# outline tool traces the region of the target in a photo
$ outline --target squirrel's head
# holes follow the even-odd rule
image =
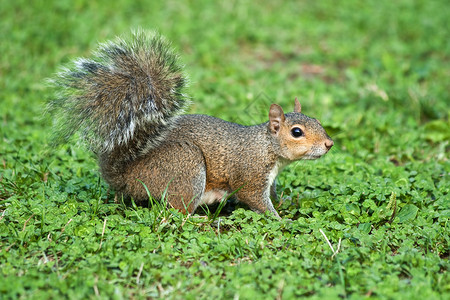
[[[303,159],[315,159],[319,158],[328,152],[334,144],[332,140],[328,135],[317,119],[311,118],[301,113],[301,105],[296,97],[294,112],[286,114],[285,115],[281,106],[274,104],[270,105],[268,128],[270,133],[279,145],[279,155],[284,158],[293,161]]]

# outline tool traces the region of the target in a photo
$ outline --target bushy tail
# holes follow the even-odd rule
[[[57,136],[64,142],[77,131],[96,154],[110,152],[119,147],[127,149],[128,154],[134,157],[144,150],[156,146],[163,138],[174,116],[182,111],[188,102],[188,98],[183,92],[187,82],[177,55],[173,52],[169,43],[160,34],[147,34],[142,31],[136,31],[126,38],[118,38],[114,41],[101,44],[91,59],[80,58],[74,61],[71,66],[62,70],[52,82],[58,88],[56,99],[51,102],[49,107],[56,118],[57,126]]]

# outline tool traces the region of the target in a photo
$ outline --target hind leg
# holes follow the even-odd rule
[[[166,142],[155,150],[149,152],[141,159],[133,163],[127,171],[125,178],[127,182],[125,188],[124,193],[136,199],[144,201],[148,198],[147,192],[144,186],[145,185],[153,198],[161,200],[165,196],[169,206],[186,213],[193,213],[199,205],[205,189],[206,181],[206,167],[202,153],[200,149],[192,143],[188,142]]]

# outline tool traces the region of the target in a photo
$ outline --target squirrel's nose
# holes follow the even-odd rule
[[[327,150],[331,149],[331,148],[334,144],[335,143],[331,140],[326,140],[325,142],[325,146],[327,149]]]

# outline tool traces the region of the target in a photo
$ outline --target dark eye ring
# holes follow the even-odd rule
[[[295,127],[291,129],[291,133],[293,137],[297,138],[303,136],[303,132],[299,127]]]

